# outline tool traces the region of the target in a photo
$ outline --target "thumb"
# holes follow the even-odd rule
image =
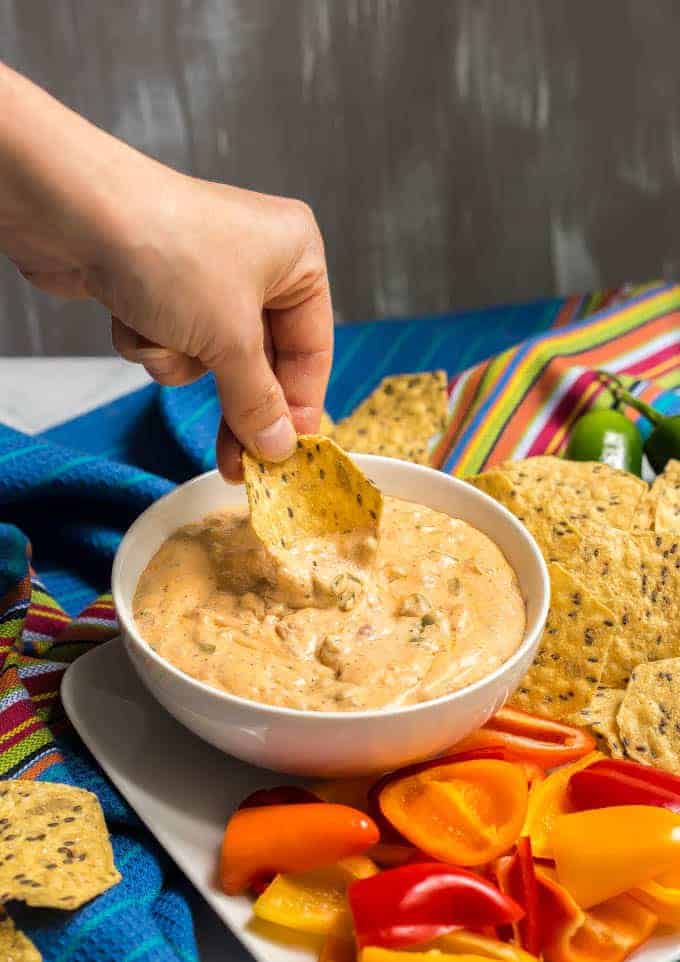
[[[260,328],[260,338],[232,345],[212,366],[224,420],[237,440],[253,455],[268,461],[283,461],[295,450],[297,437],[282,389],[266,357]]]

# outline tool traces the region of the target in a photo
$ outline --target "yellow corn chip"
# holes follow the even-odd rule
[[[11,780],[0,783],[0,901],[18,899],[31,906],[67,909],[77,908],[121,881],[115,866],[108,833],[101,808],[95,795],[81,789],[59,784],[24,780]]]
[[[576,462],[550,456],[539,456],[517,461],[501,462],[493,470],[505,474],[516,490],[514,497],[517,508],[509,508],[517,515],[534,513],[537,509],[549,510],[555,516],[576,524],[588,521],[609,525],[627,530],[631,527],[638,505],[648,489],[643,481],[628,473],[597,462]]]
[[[659,533],[680,533],[680,460],[670,460],[663,473],[656,478],[650,493],[655,499],[654,530]]]
[[[4,962],[42,962],[41,954],[25,934],[16,929],[12,920],[4,911],[0,909],[0,959]]]
[[[299,437],[295,453],[283,463],[266,463],[258,461],[247,454],[243,456],[245,483],[250,509],[252,525],[259,539],[274,552],[288,549],[302,538],[327,536],[361,530],[377,534],[382,512],[383,499],[380,491],[336,444],[328,438],[312,435]]]
[[[522,709],[542,715],[555,718],[570,716],[587,706],[598,687],[612,639],[613,620],[611,611],[599,602],[577,579],[561,566],[553,563],[549,565],[552,595],[550,612],[537,654],[532,665],[513,698],[513,704]]]
[[[320,435],[332,437],[335,425],[329,414],[324,410],[322,413],[319,430]]]
[[[445,427],[448,412],[447,381],[445,371],[436,371],[431,373],[397,375],[385,378],[374,392],[357,407],[353,413],[335,426],[333,437],[346,450],[396,457],[418,463],[428,463],[431,442]]]
[[[598,743],[598,748],[617,758],[623,758],[625,754],[616,719],[624,694],[624,689],[599,688],[594,694],[590,703],[578,713],[578,717],[574,719],[575,724],[587,726],[592,732]]]
[[[625,752],[632,758],[641,763],[655,766],[680,775],[680,657],[637,666],[632,674],[617,716],[617,722]]]

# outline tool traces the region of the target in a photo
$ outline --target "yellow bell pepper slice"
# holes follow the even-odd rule
[[[304,873],[277,876],[255,902],[253,912],[257,918],[299,931],[323,935],[332,934],[349,937],[352,933],[352,921],[346,897],[347,888],[353,881],[377,874],[377,866],[368,858],[358,856],[345,859],[333,866]]]
[[[520,948],[511,944],[492,939],[467,930],[461,929],[440,937],[427,947],[438,949],[442,952],[455,954],[457,958],[462,954],[472,954],[486,959],[497,960],[497,962],[537,962],[536,957]]]
[[[458,954],[442,953],[436,950],[417,952],[368,947],[362,950],[359,957],[359,962],[488,962],[488,956],[473,954]]]
[[[680,814],[659,807],[632,805],[611,807],[557,816],[550,837],[558,879],[582,908],[588,908],[645,883],[666,872],[680,870]]]
[[[550,774],[545,780],[533,783],[529,795],[527,814],[522,834],[530,836],[532,852],[535,858],[552,858],[550,843],[550,837],[554,821],[558,816],[572,811],[568,795],[568,784],[572,774],[587,767],[595,762],[604,758],[603,753],[593,752],[571,764],[558,769]]]

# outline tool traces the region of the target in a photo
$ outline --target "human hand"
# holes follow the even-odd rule
[[[187,384],[208,370],[213,371],[223,414],[217,445],[217,462],[226,479],[241,479],[240,446],[267,460],[282,460],[293,450],[297,432],[311,432],[318,428],[332,357],[332,311],[322,239],[310,209],[299,202],[190,178],[141,155],[83,121],[22,78],[12,75],[19,83],[19,102],[40,120],[32,142],[20,144],[28,155],[25,167],[10,168],[11,200],[4,203],[0,187],[0,244],[26,278],[45,291],[68,297],[95,297],[111,311],[113,344],[123,357],[143,364],[154,378],[165,385]],[[61,152],[45,150],[51,124],[59,127]],[[0,129],[0,176],[2,171],[2,133]]]

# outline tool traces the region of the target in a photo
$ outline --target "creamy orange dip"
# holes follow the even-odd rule
[[[386,497],[378,545],[368,546],[373,559],[368,569],[345,564],[330,540],[325,551],[320,539],[295,546],[301,560],[317,562],[324,578],[301,595],[297,588],[287,597],[287,581],[277,582],[276,563],[266,554],[251,529],[247,508],[227,510],[180,529],[161,547],[140,577],[134,600],[134,613],[140,632],[155,651],[184,672],[208,685],[255,701],[298,709],[349,711],[409,704],[436,698],[486,676],[508,659],[521,643],[525,627],[525,607],[514,572],[496,545],[485,535],[464,522],[419,505]]]

